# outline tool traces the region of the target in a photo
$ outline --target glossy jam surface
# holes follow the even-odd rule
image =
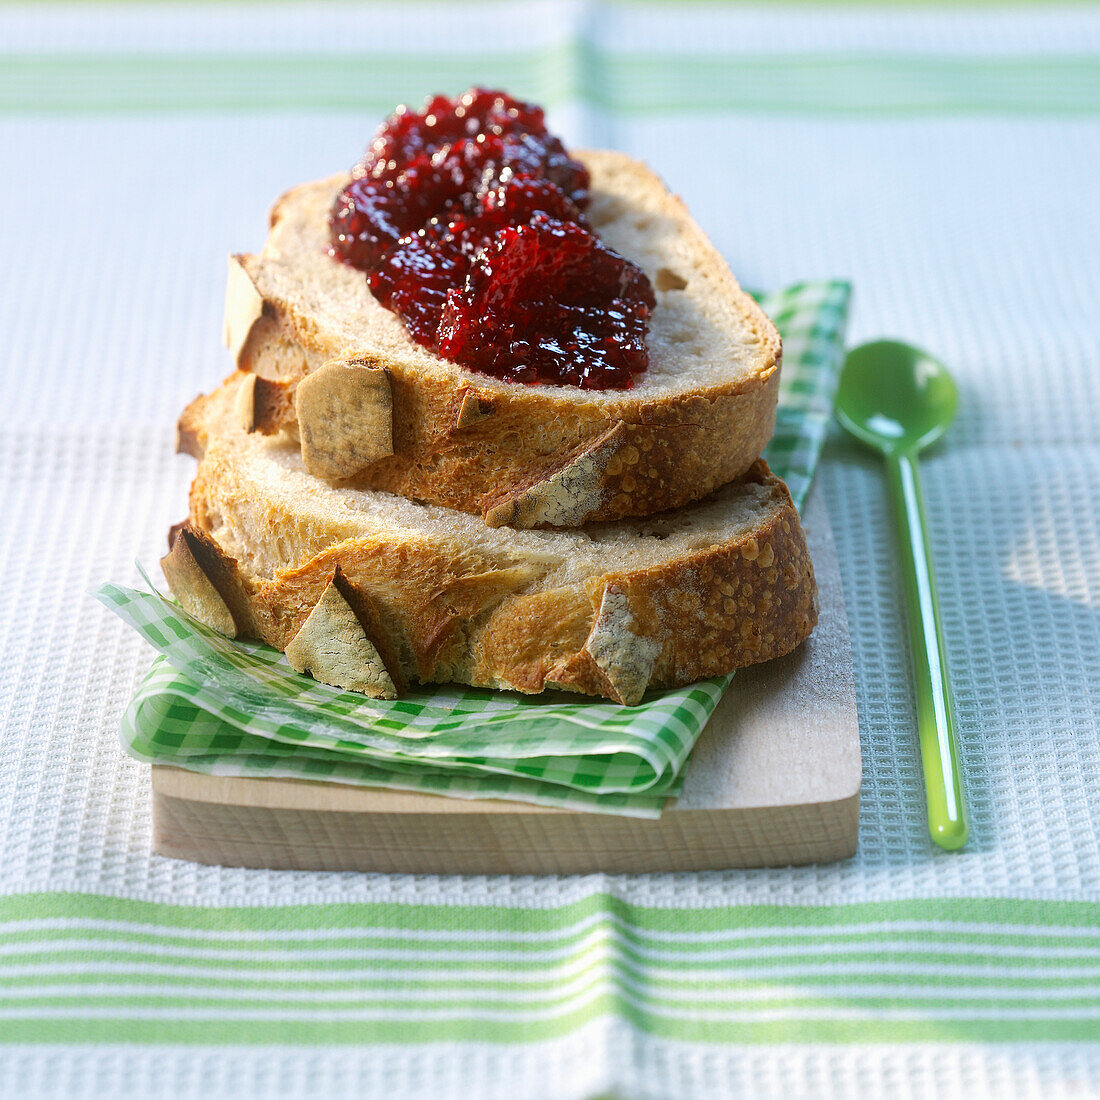
[[[545,181],[523,179],[504,184],[482,196],[474,213],[455,211],[447,222],[434,218],[428,225],[399,241],[368,274],[368,285],[378,301],[401,316],[413,339],[426,346],[437,347],[440,318],[450,290],[462,288],[478,251],[492,243],[496,234],[506,227],[528,223],[539,214],[580,222],[582,216],[573,202],[558,188]]]
[[[649,313],[656,303],[647,277],[634,265],[611,250],[583,226],[538,215],[529,224],[509,226],[495,235],[491,244],[477,252],[464,285],[449,292],[439,326],[439,348],[443,355],[472,368],[522,382],[548,382],[594,389],[622,388],[647,366],[646,337]]]
[[[546,129],[542,110],[497,92],[474,89],[454,101],[436,96],[418,114],[402,108],[384,124],[330,212],[332,255],[366,272],[372,295],[402,318],[413,340],[466,367],[517,382],[567,384],[596,389],[627,388],[647,364],[646,333],[655,298],[642,270],[605,246],[585,223],[582,211],[588,200],[589,174]]]

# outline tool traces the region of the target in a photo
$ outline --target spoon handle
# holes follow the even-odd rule
[[[968,839],[968,824],[956,734],[954,710],[931,557],[929,549],[918,466],[915,454],[897,453],[886,456],[899,539],[901,567],[905,583],[918,716],[918,729],[926,791],[928,822],[932,841],[949,851],[962,847]]]

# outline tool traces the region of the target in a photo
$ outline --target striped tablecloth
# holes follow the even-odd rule
[[[0,5],[0,325],[5,429],[0,436],[0,1096],[774,1097],[1100,1095],[1100,284],[1100,12],[1088,5],[874,6],[629,3]],[[140,641],[86,596],[100,580],[133,581],[132,559],[156,560],[165,528],[180,515],[192,466],[171,454],[171,426],[182,403],[229,369],[218,339],[225,251],[261,243],[267,202],[288,184],[350,165],[380,116],[398,100],[493,83],[543,102],[571,145],[615,146],[648,159],[687,200],[748,286],[781,287],[801,279],[850,278],[855,288],[852,339],[891,334],[922,343],[956,369],[963,401],[958,428],[926,464],[926,487],[973,819],[970,847],[950,856],[927,843],[900,593],[883,481],[874,461],[835,437],[818,476],[839,545],[854,651],[865,767],[859,855],[836,866],[672,876],[474,879],[278,873],[193,866],[151,857],[147,771],[116,748],[118,720],[149,659]]]

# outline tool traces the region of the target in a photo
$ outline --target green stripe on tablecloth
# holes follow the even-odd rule
[[[639,55],[616,54],[580,41],[523,53],[421,55],[221,53],[7,54],[0,65],[0,111],[25,114],[126,113],[197,111],[361,110],[377,114],[404,98],[416,103],[430,90],[456,91],[473,82],[498,85],[548,104],[577,100],[624,113],[731,110],[875,117],[957,113],[997,113],[1090,116],[1100,113],[1100,59],[1097,55],[956,57],[851,53]]]
[[[1079,1040],[1092,1037],[1100,1023],[1100,905],[1085,902],[955,899],[885,902],[824,907],[742,906],[702,909],[637,907],[602,893],[547,909],[383,903],[201,908],[89,895],[41,894],[0,898],[0,1040],[46,1042],[63,1030],[69,1041],[198,1042],[261,1043],[415,1042],[472,1039],[512,1042],[567,1033],[605,1013],[617,1013],[651,1034],[683,1040],[746,1042]]]
[[[448,1016],[418,1022],[394,1018],[392,1011],[380,1010],[377,1014],[351,1013],[344,1019],[307,1014],[254,1021],[236,1012],[186,1017],[175,1008],[103,1015],[96,1019],[51,1010],[37,1017],[3,1020],[0,1041],[21,1044],[58,1042],[61,1035],[66,1043],[116,1043],[194,1045],[357,1045],[367,1043],[414,1044],[446,1042],[517,1043],[548,1040],[575,1032],[598,1019],[615,1016],[654,1037],[686,1042],[756,1044],[805,1043],[1095,1042],[1097,1018],[1051,1017],[1038,1023],[1032,1019],[969,1019],[959,1016],[930,1020],[877,1019],[869,1013],[858,1019],[837,1019],[828,1008],[819,1019],[760,1020],[761,1012],[749,1009],[737,1023],[667,1016],[641,1008],[618,993],[600,991],[575,1010],[538,1015],[503,1009],[493,1020],[458,1008]]]
[[[1056,931],[1061,935],[1100,938],[1100,902],[1002,898],[940,898],[878,901],[837,906],[799,906],[769,905],[702,907],[635,906],[607,894],[592,894],[566,905],[535,908],[441,904],[323,902],[274,906],[189,906],[96,894],[45,892],[0,896],[0,924],[23,920],[58,919],[108,919],[155,923],[158,927],[252,932],[301,931],[307,938],[328,929],[381,927],[398,922],[402,931],[490,930],[494,938],[504,931],[531,937],[569,928],[580,920],[599,914],[628,921],[637,928],[681,938],[727,933],[740,936],[777,930],[834,930],[877,922],[915,921],[925,924],[944,922],[955,927],[986,922],[1007,931],[1030,935]],[[690,915],[691,931],[685,931],[684,920]]]
[[[143,967],[99,959],[63,970],[38,961],[26,962],[25,971],[36,968],[33,984],[19,974],[0,980],[0,999],[21,988],[33,995],[52,995],[55,990],[71,994],[73,987],[108,984],[115,989],[156,987],[186,991],[197,982],[215,995],[211,999],[235,999],[238,992],[262,991],[269,1003],[277,1003],[284,995],[298,1000],[304,987],[317,994],[381,989],[418,991],[439,990],[442,998],[449,990],[499,990],[503,979],[508,986],[525,990],[557,992],[565,988],[558,973],[536,978],[529,972],[504,972],[471,963],[467,974],[455,967],[444,977],[435,968],[381,967],[344,968],[338,975],[275,977],[221,973],[220,967],[180,968],[178,974],[165,964],[150,973]],[[985,996],[999,1003],[1025,1005],[1039,999],[1067,1004],[1095,994],[1095,981],[1087,986],[1079,975],[1060,977],[1011,976],[992,979],[973,975],[967,977],[967,988],[940,995],[937,990],[921,991],[921,1003],[978,1000]],[[913,974],[846,974],[843,985],[853,987],[848,996],[871,1001],[884,996],[913,995]],[[595,970],[614,970],[643,977],[655,990],[681,990],[686,984],[680,979],[655,977],[631,960],[591,957],[568,969],[575,982]],[[798,972],[799,986],[805,989],[819,985],[825,993],[836,990],[838,974]],[[759,979],[739,978],[736,989],[766,998],[775,991],[773,984]],[[279,975],[288,971],[275,963],[271,968]],[[694,987],[710,989],[714,984],[713,979],[705,986]]]

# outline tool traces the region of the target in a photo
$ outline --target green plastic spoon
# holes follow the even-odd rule
[[[918,729],[925,783],[929,829],[933,842],[950,851],[960,848],[967,842],[968,826],[953,705],[924,512],[917,459],[918,452],[941,437],[954,420],[957,407],[957,389],[946,367],[923,351],[896,341],[877,341],[854,349],[847,357],[839,385],[836,411],[838,420],[853,436],[884,455],[889,475],[906,592],[918,714]]]

